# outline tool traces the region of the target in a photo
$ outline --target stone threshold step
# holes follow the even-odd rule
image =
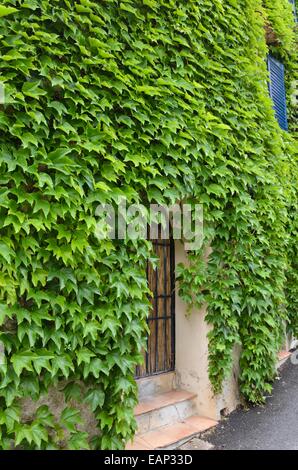
[[[278,354],[278,359],[279,361],[284,360],[290,357],[291,356],[291,352],[289,352],[285,350],[281,350]]]
[[[211,428],[217,424],[217,421],[197,415],[188,418],[181,422],[171,425],[163,426],[153,431],[150,431],[146,433],[137,435],[132,443],[127,445],[126,450],[148,450],[161,449],[186,440],[197,434],[201,433]]]
[[[195,398],[197,395],[183,390],[174,390],[172,391],[152,396],[147,398],[143,398],[135,408],[135,416],[139,416],[143,414],[151,412],[181,402]]]
[[[277,362],[276,366],[278,370],[288,359],[291,355],[291,352],[289,352],[285,350],[281,350],[278,354]]]

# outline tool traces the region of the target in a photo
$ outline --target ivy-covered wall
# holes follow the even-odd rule
[[[298,64],[297,59],[297,23],[293,29],[293,13],[297,13],[297,1],[294,9],[293,2],[280,2],[276,0],[265,0],[264,4],[266,8],[267,24],[269,24],[274,32],[277,40],[275,44],[269,44],[269,52],[285,64],[285,74],[287,97],[287,110],[290,133],[294,143],[292,157],[289,161],[291,169],[289,177],[289,182],[292,187],[292,190],[287,199],[288,221],[286,228],[289,239],[287,247],[288,255],[287,260],[285,294],[286,295],[287,315],[286,321],[287,325],[286,331],[298,336],[298,257],[297,242],[298,238],[297,197],[297,141],[298,117],[297,100],[294,99],[297,93]]]
[[[17,9],[1,19],[0,58],[1,80],[5,85],[5,103],[1,105],[0,175],[0,338],[6,354],[0,365],[0,449],[16,445],[25,448],[122,448],[135,431],[133,411],[138,396],[133,374],[144,343],[148,308],[145,265],[152,249],[147,241],[100,241],[95,237],[96,207],[100,202],[115,202],[123,195],[131,202],[170,204],[188,198],[204,204],[206,244],[213,247],[206,269],[199,253],[190,253],[191,269],[179,268],[180,294],[191,303],[208,302],[208,321],[214,326],[210,335],[210,378],[217,393],[230,365],[233,343],[242,343],[241,385],[244,396],[255,403],[261,401],[272,380],[282,321],[289,317],[297,332],[297,267],[294,263],[297,250],[290,235],[297,234],[297,165],[292,137],[279,129],[268,97],[264,24],[274,1],[248,0],[112,0],[71,2],[67,0],[3,0],[2,5]],[[60,388],[69,404],[57,415],[46,404],[25,417],[21,405],[23,398],[39,399],[52,387]],[[98,424],[98,434],[91,439],[80,427],[80,413],[75,405],[79,400],[88,404]],[[277,34],[285,27],[287,40],[281,47],[285,58],[293,64],[293,42],[291,12],[281,0],[285,8],[284,24],[278,23]]]

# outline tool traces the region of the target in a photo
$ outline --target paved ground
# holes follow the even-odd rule
[[[225,421],[220,423],[216,430],[207,438],[208,442],[212,443],[215,449],[279,449],[283,450],[287,449],[298,450],[298,365],[294,365],[289,361],[280,369],[280,379],[275,383],[272,395],[267,401],[265,406],[252,408],[247,411],[243,410],[237,411],[230,415]]]
[[[289,359],[279,372],[281,378],[276,381],[272,395],[267,401],[265,406],[253,407],[247,411],[241,410],[235,412],[225,419],[211,432],[201,438],[214,445],[214,449],[241,450],[273,449],[282,450],[298,450],[298,365],[292,365]]]

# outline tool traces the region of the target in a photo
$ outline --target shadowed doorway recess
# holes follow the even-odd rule
[[[152,240],[154,251],[159,260],[157,269],[153,269],[152,265],[148,263],[147,270],[147,276],[149,287],[153,294],[151,301],[152,306],[147,321],[150,331],[150,333],[147,338],[147,351],[144,351],[144,363],[136,368],[136,377],[141,378],[175,370],[175,263],[174,240],[171,238],[164,240],[162,239]]]

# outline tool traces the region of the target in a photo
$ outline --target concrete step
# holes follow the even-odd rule
[[[196,413],[196,408],[195,401],[196,395],[192,393],[182,390],[172,390],[172,391],[156,395],[142,399],[135,409],[135,413],[138,426],[138,434],[142,434],[156,429],[163,426],[172,424],[183,421]]]
[[[137,434],[133,442],[127,445],[126,450],[150,450],[166,448],[174,448],[179,446],[190,439],[192,436],[197,435],[211,428],[217,424],[217,421],[197,415],[193,415],[180,422],[169,425],[162,426],[154,430],[143,433]]]
[[[143,378],[140,378],[136,380],[138,387],[139,396],[139,400],[141,400],[163,393],[169,392],[176,389],[176,377],[175,372],[169,372],[147,377]]]

